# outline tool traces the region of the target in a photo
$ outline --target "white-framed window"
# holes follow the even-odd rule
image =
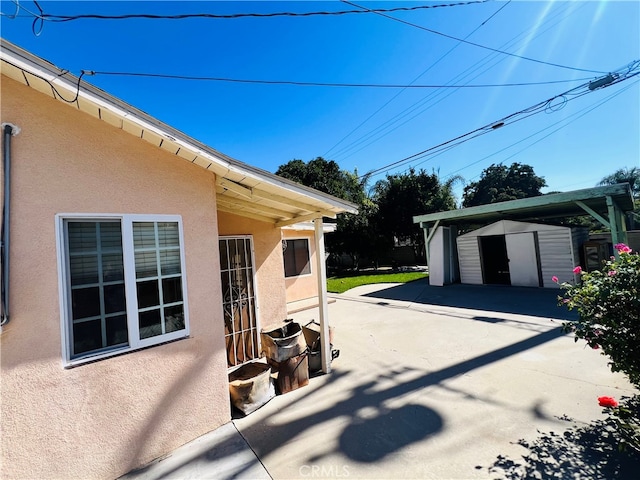
[[[308,275],[311,273],[310,258],[309,241],[306,237],[299,239],[283,239],[282,243],[283,247],[285,278],[304,275]]]
[[[189,336],[189,331],[182,224],[181,217],[174,215],[96,215],[62,214],[56,216],[59,266],[62,339],[64,364],[72,365]]]

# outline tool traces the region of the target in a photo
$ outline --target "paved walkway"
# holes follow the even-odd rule
[[[360,287],[338,296],[329,309],[340,357],[334,361],[332,374],[312,378],[308,386],[278,397],[247,417],[237,419],[225,427],[234,440],[224,439],[219,447],[212,443],[191,454],[195,460],[180,469],[167,469],[164,474],[137,478],[261,478],[288,479],[311,478],[376,478],[481,479],[496,478],[487,470],[501,454],[516,459],[527,451],[515,443],[522,438],[535,439],[538,431],[560,431],[567,426],[564,415],[583,423],[603,417],[596,397],[604,395],[619,397],[634,391],[622,375],[610,373],[604,356],[561,333],[559,317],[569,317],[565,311],[555,306],[557,291],[551,290],[471,286],[429,287],[424,281],[403,285],[380,285]],[[235,466],[217,469],[216,462],[207,460],[231,448],[240,453]],[[292,316],[302,324],[317,316],[317,310],[308,310]],[[228,452],[221,461],[233,463],[235,454]]]

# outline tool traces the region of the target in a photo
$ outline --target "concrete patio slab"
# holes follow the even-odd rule
[[[231,422],[179,448],[170,454],[142,468],[129,473],[118,480],[196,479],[201,480],[239,479],[254,480],[267,480],[272,479],[259,460]]]
[[[338,300],[329,307],[331,324],[335,327],[335,347],[342,351],[330,374],[312,378],[310,385],[274,399],[255,413],[233,421],[274,479],[311,478],[392,478],[477,479],[494,478],[487,470],[500,454],[516,458],[526,451],[514,442],[521,438],[534,439],[539,431],[560,431],[568,426],[565,415],[584,423],[603,416],[596,397],[629,395],[635,391],[622,375],[610,373],[605,357],[561,332],[561,318],[570,318],[566,311],[556,306],[556,290],[470,286],[430,287],[423,281],[408,284],[365,286],[334,297]],[[292,316],[302,324],[317,316],[316,310],[307,310]]]

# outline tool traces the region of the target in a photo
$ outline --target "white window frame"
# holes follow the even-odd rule
[[[62,350],[63,366],[69,367],[102,359],[179,339],[188,337],[190,333],[183,226],[181,215],[111,214],[95,214],[65,213],[55,215],[60,312],[62,339]],[[121,225],[126,306],[129,345],[109,350],[85,354],[72,359],[71,328],[71,293],[67,257],[68,241],[66,237],[65,222],[69,220],[78,221],[119,221]],[[133,229],[133,222],[173,222],[178,224],[183,302],[185,329],[140,340],[138,322],[138,301],[137,297]]]
[[[308,277],[313,275],[312,254],[311,246],[312,242],[310,237],[302,236],[300,237],[283,237],[282,240],[287,241],[306,240],[307,244],[308,261],[309,269],[309,273],[289,276],[286,276],[286,267],[284,264],[285,260],[283,251],[283,264],[284,270],[285,280],[291,279]]]

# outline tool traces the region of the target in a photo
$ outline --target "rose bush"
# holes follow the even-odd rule
[[[560,284],[564,294],[558,297],[559,305],[578,310],[579,317],[577,321],[564,323],[564,330],[575,334],[575,341],[582,339],[593,349],[600,349],[602,354],[610,358],[609,365],[612,371],[624,373],[636,387],[640,389],[640,256],[623,243],[614,246],[618,253],[618,257],[611,257],[600,271],[585,272],[578,265],[573,272],[581,277],[577,285],[566,283]],[[598,397],[598,403],[605,408],[609,424],[612,428],[611,436],[618,441],[619,448],[640,453],[640,395],[636,395],[620,404],[612,397]]]
[[[580,283],[574,285],[565,282],[561,285],[564,295],[558,297],[559,304],[578,311],[580,317],[577,321],[564,323],[565,331],[574,332],[576,341],[583,338],[591,348],[599,348],[603,355],[609,356],[611,371],[624,373],[636,387],[640,388],[640,255],[633,253],[629,247],[623,244],[615,245],[619,258],[612,257],[604,266],[602,270],[587,273],[578,267],[573,271],[580,276]]]

